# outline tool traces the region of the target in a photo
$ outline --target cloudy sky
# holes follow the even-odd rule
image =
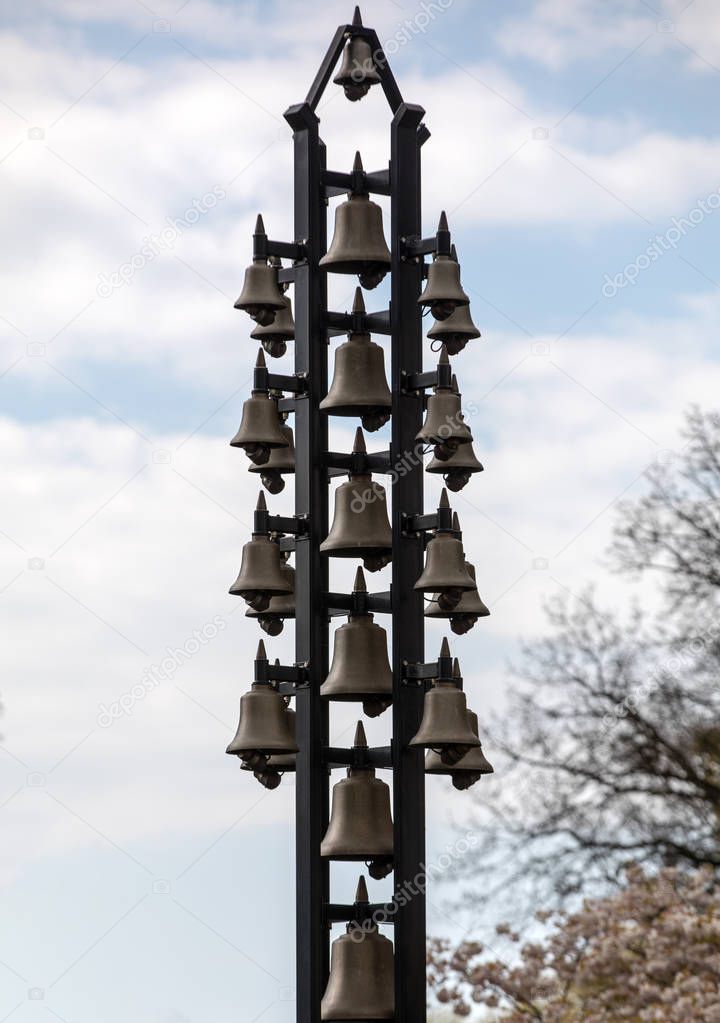
[[[283,110],[302,99],[337,24],[350,19],[353,5],[205,0],[38,0],[22,6],[3,0],[0,39],[0,162],[3,269],[0,302],[0,440],[4,477],[0,522],[0,594],[4,623],[0,765],[0,882],[4,911],[0,940],[0,1019],[170,1023],[293,1018],[292,780],[269,795],[225,756],[258,634],[226,591],[236,572],[257,489],[227,441],[237,427],[254,355],[247,318],[233,310],[258,209],[273,236],[291,238],[291,144]],[[491,618],[456,643],[472,704],[482,716],[501,706],[517,641],[544,633],[543,600],[597,580],[604,600],[620,603],[625,595],[602,561],[617,500],[639,492],[647,466],[680,450],[682,411],[692,401],[712,406],[720,392],[718,243],[720,142],[715,125],[720,64],[720,22],[712,0],[510,0],[506,2],[367,0],[362,13],[384,41],[405,99],[425,106],[432,137],[423,150],[425,234],[446,208],[482,338],[455,362],[484,472],[455,501]],[[331,85],[320,110],[331,167],[347,171],[357,147],[372,170],[388,161],[387,111],[379,94],[351,107]],[[430,855],[437,855],[463,816],[463,800],[438,779],[429,787]],[[456,922],[440,884],[430,892],[432,928],[452,929]],[[133,687],[170,657],[176,665],[143,700],[132,697]],[[333,895],[348,897],[356,871],[333,872]],[[336,308],[347,308],[351,289],[340,279],[330,289]],[[291,659],[291,628],[270,646],[272,655]],[[344,742],[353,718],[338,714],[333,737]],[[387,739],[383,718],[370,725],[371,742]],[[122,699],[125,711],[109,724],[105,709]],[[270,507],[289,511],[291,488]],[[442,629],[428,629],[429,651],[440,642]]]

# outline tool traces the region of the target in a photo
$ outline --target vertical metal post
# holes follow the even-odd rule
[[[392,121],[390,174],[392,211],[391,218],[392,277],[391,290],[392,362],[392,423],[391,464],[396,465],[404,459],[409,471],[400,474],[392,489],[393,560],[392,571],[393,739],[393,788],[395,891],[400,894],[394,919],[396,1023],[423,1023],[426,1016],[426,920],[424,891],[418,889],[416,881],[424,882],[425,836],[425,794],[424,751],[408,747],[422,719],[424,689],[402,685],[403,662],[424,662],[423,597],[412,589],[424,566],[421,540],[402,533],[402,513],[423,512],[423,460],[415,461],[416,435],[422,424],[422,398],[403,393],[403,373],[422,372],[422,333],[421,310],[417,303],[422,281],[420,262],[402,259],[402,239],[421,235],[420,125],[424,112],[420,106],[401,103]]]
[[[328,531],[328,481],[323,456],[327,449],[327,422],[317,409],[327,390],[327,346],[325,340],[326,279],[318,264],[326,249],[326,209],[321,187],[321,174],[325,167],[325,147],[319,137],[319,120],[308,104],[291,107],[284,115],[294,131],[295,215],[295,239],[307,243],[307,260],[296,267],[294,291],[295,309],[295,372],[307,376],[308,390],[296,399],[295,424],[296,465],[295,478],[295,512],[308,518],[309,532],[296,543],[296,661],[310,664],[310,685],[298,691],[295,703],[298,752],[296,780],[296,905],[297,1023],[320,1023],[320,1005],[328,970],[329,935],[323,919],[324,907],[329,900],[328,865],[320,858],[320,844],[328,819],[329,772],[323,765],[322,750],[328,743],[328,711],[318,692],[328,670],[328,622],[321,601],[328,588],[328,563],[318,550]]]

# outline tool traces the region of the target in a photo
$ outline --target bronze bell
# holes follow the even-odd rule
[[[240,698],[240,717],[236,734],[227,748],[226,752],[251,761],[277,754],[286,754],[297,753],[298,748],[291,730],[285,700],[269,682],[255,682],[249,691]],[[264,645],[261,640],[258,648],[257,659],[264,659],[265,655]]]
[[[269,396],[268,390],[252,389],[250,398],[244,402],[241,423],[237,432],[230,442],[231,446],[242,448],[253,463],[257,465],[264,465],[268,462],[271,450],[275,448],[283,448],[288,446],[288,438],[282,431],[282,422],[279,415],[277,402]],[[265,369],[266,365],[262,347],[259,348],[255,369]]]
[[[333,379],[328,395],[322,400],[319,407],[321,411],[341,416],[359,416],[366,430],[375,431],[389,421],[392,402],[391,394],[385,373],[383,349],[372,340],[369,334],[350,332],[346,341],[336,349]],[[352,313],[365,313],[365,306],[361,289],[357,287]]]
[[[434,452],[437,459],[444,462],[461,446],[472,442],[472,434],[462,415],[461,398],[456,388],[456,382],[454,376],[449,384],[439,383],[427,400],[427,412],[424,424],[415,439],[425,444],[434,445]],[[441,367],[450,365],[447,354],[444,349],[438,361],[438,378],[440,378]]]
[[[370,473],[355,474],[350,472],[349,480],[338,487],[335,492],[334,517],[329,535],[320,545],[320,552],[333,556],[361,558],[367,571],[378,571],[392,560],[392,534],[387,512],[385,488],[373,481]],[[358,428],[352,453],[364,453],[366,449],[362,430]]]
[[[366,921],[362,927],[354,921],[347,925],[347,931],[332,943],[329,976],[321,1004],[321,1021],[350,1020],[356,1021],[393,1019],[395,1009],[394,986],[394,959],[392,942],[381,934],[374,923]],[[368,901],[367,888],[361,876],[355,899],[358,916]]]
[[[364,712],[370,717],[377,716],[390,706],[392,701],[392,670],[389,662],[386,630],[373,621],[373,614],[349,614],[348,621],[335,631],[332,663],[329,673],[320,690],[321,697],[337,701],[362,702]],[[352,593],[366,593],[367,589],[362,569],[358,568]]]
[[[291,301],[287,295],[283,295],[283,308],[278,311],[272,323],[266,326],[258,325],[251,333],[251,338],[261,343],[267,354],[277,359],[287,352],[287,341],[294,340],[294,324]]]
[[[474,324],[471,318],[469,305],[462,305],[455,308],[449,317],[444,320],[436,321],[427,335],[430,340],[442,343],[445,347],[449,355],[456,355],[465,348],[466,343],[470,340],[481,337],[480,332]]]
[[[241,596],[258,611],[266,611],[273,596],[292,592],[291,584],[282,571],[283,563],[278,544],[272,540],[267,533],[253,533],[251,540],[244,545],[240,570],[237,578],[229,590],[229,594]],[[258,512],[267,511],[264,495],[260,492],[256,508]]]
[[[284,490],[285,482],[281,477],[286,474],[295,474],[295,454],[293,433],[292,428],[281,423],[280,432],[286,440],[286,446],[271,449],[268,460],[263,464],[251,464],[247,470],[251,473],[260,474],[263,486],[272,494],[277,494]]]
[[[454,255],[437,255],[428,268],[426,287],[417,302],[423,306],[429,307],[436,320],[443,321],[449,318],[455,309],[469,304],[469,298],[462,288],[460,280],[460,267]],[[448,232],[447,219],[443,211],[438,227],[438,231]]]
[[[277,267],[269,264],[265,258],[256,258],[246,270],[242,292],[233,307],[245,311],[261,326],[267,326],[274,322],[277,312],[284,308],[285,299],[278,283]],[[265,235],[265,231],[262,216],[258,214],[254,235]]]
[[[254,777],[266,788],[272,790],[278,787],[281,782],[283,773],[296,772],[296,753],[271,754],[255,767],[249,762],[241,762],[241,771],[253,771]],[[292,736],[296,737],[296,713],[286,706],[285,714],[289,731]]]
[[[295,569],[284,563],[281,567],[281,573],[291,587],[291,592],[271,597],[267,607],[263,610],[256,610],[252,605],[246,613],[245,617],[256,619],[262,630],[270,636],[277,636],[283,631],[284,619],[295,619]]]
[[[440,756],[433,751],[428,752],[425,761],[425,774],[450,775],[454,787],[460,790],[466,789],[477,782],[484,775],[494,773],[494,768],[484,756],[481,745],[472,749],[453,766],[445,765]],[[469,709],[467,713],[469,726],[475,735],[479,737],[479,727],[477,715]]]
[[[377,286],[390,268],[391,256],[384,237],[381,207],[370,200],[368,192],[353,192],[348,194],[348,199],[339,205],[336,211],[334,233],[330,248],[319,262],[319,266],[334,273],[357,274],[362,286],[371,289]],[[363,170],[360,154],[356,153],[352,172],[359,175]]]
[[[473,748],[481,745],[477,735],[473,733],[468,720],[466,698],[465,693],[452,681],[436,681],[425,694],[422,720],[417,733],[410,742],[410,746],[420,746],[432,749],[439,754],[444,764],[451,766],[455,764]],[[440,656],[449,656],[449,648],[444,640]],[[459,668],[456,661],[457,674],[459,675]]]
[[[472,474],[482,472],[484,468],[475,455],[472,442],[460,444],[447,460],[441,460],[435,457],[430,461],[426,468],[426,472],[433,474],[443,474],[446,486],[453,492],[458,492],[467,484]],[[463,421],[462,412],[459,421]],[[251,468],[250,472],[259,470]]]
[[[375,770],[371,767],[348,767],[346,778],[340,781],[333,787],[330,820],[321,845],[321,856],[332,860],[353,861],[365,861],[371,863],[371,874],[378,879],[388,874],[392,869],[391,860],[393,852],[393,827],[391,815],[389,786],[375,776]],[[362,723],[358,722],[353,745],[354,750],[367,750],[367,741]]]
[[[476,623],[478,618],[490,616],[490,612],[480,597],[476,586],[472,591],[464,591],[459,601],[452,609],[443,609],[435,597],[425,609],[425,617],[435,619],[449,619],[451,630],[456,634],[461,635],[467,633]],[[476,571],[474,566],[466,560],[465,565],[469,575],[476,583]]]
[[[438,529],[427,544],[425,568],[413,587],[418,591],[438,594],[436,598],[441,608],[450,611],[459,603],[463,592],[475,590],[475,584],[467,569],[462,541],[456,537],[451,529]],[[439,510],[449,508],[447,492],[443,489],[439,504]]]
[[[372,86],[380,82],[380,78],[374,64],[372,50],[368,41],[364,37],[351,35],[344,48],[341,67],[333,82],[343,87],[346,98],[353,102],[357,101],[364,97]],[[352,25],[356,28],[362,27],[359,8],[356,7]]]

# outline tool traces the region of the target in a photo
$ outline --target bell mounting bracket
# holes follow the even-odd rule
[[[348,594],[329,592],[325,595],[329,615],[333,617],[346,614],[355,615],[361,615],[374,612],[387,613],[392,613],[391,591],[386,591],[375,593],[356,592]]]
[[[347,453],[328,452],[325,458],[325,462],[328,467],[330,478],[351,474],[356,475],[364,475],[372,472],[387,473],[392,472],[390,450],[374,453],[359,452]]]
[[[323,750],[323,762],[330,768],[352,767],[357,768],[369,768],[392,769],[392,751],[391,746],[371,748],[363,747],[341,748],[327,746]]]
[[[396,910],[392,903],[366,903],[344,904],[327,903],[324,907],[324,918],[327,926],[337,922],[356,923],[361,926],[367,920],[372,920],[377,915],[383,924],[390,924],[394,923],[393,914]]]
[[[295,394],[305,393],[308,384],[306,375],[302,374],[288,375],[272,373],[265,367],[255,367],[253,374],[253,390],[289,392]]]
[[[389,167],[381,171],[367,172],[360,170],[347,173],[326,170],[322,172],[321,178],[324,194],[328,197],[332,197],[347,193],[364,195],[369,193],[387,195],[391,195]]]
[[[424,238],[413,235],[401,238],[403,260],[414,259],[422,259],[423,255],[450,256],[452,243],[450,230],[438,230],[434,235]]]
[[[453,675],[453,657],[440,655],[436,662],[418,663],[412,663],[404,662],[402,667],[403,673],[403,684],[407,686],[422,686],[429,688],[427,684],[430,680],[441,682],[452,682],[462,689],[462,679]]]
[[[417,393],[432,388],[452,388],[452,366],[448,363],[440,363],[434,371],[415,373],[403,373],[403,388],[405,392],[413,392]]]
[[[275,688],[283,695],[293,695],[298,687],[306,687],[310,681],[309,668],[308,664],[299,664],[288,666],[271,663],[268,658],[259,658],[254,661],[254,681],[262,683],[276,683]]]
[[[416,534],[438,530],[442,532],[454,532],[452,526],[452,510],[448,507],[442,507],[437,509],[436,513],[411,515],[403,514],[403,533],[408,534]]]
[[[253,534],[283,533],[298,536],[308,535],[308,522],[306,517],[298,516],[286,516],[272,515],[265,509],[256,509],[254,513]]]
[[[272,256],[289,259],[299,262],[306,260],[306,241],[296,242],[286,242],[270,239],[263,233],[253,234],[253,260],[266,260]]]
[[[390,336],[392,332],[390,317],[390,309],[374,313],[360,312],[343,313],[328,311],[325,318],[329,332],[344,333],[376,333]]]

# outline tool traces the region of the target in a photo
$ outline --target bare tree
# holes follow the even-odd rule
[[[516,909],[518,885],[523,883],[531,905],[546,904],[608,886],[627,862],[685,867],[720,866],[720,416],[692,410],[687,417],[687,444],[676,462],[649,470],[647,494],[621,508],[612,553],[621,571],[656,575],[663,599],[662,611],[649,619],[638,609],[628,621],[599,606],[591,590],[578,601],[556,600],[549,608],[551,635],[525,648],[510,706],[492,737],[507,757],[494,783],[478,785],[474,815],[481,842],[480,854],[460,867],[461,876],[483,878],[481,895],[474,885],[469,897],[485,901],[511,889]]]

